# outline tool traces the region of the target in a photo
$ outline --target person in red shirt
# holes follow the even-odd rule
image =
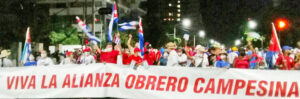
[[[159,50],[158,52],[156,48],[156,53],[155,57],[156,65],[158,64],[161,58],[162,54]]]
[[[120,51],[117,49],[113,50],[113,46],[111,42],[110,42],[108,43],[107,44],[106,49],[102,51],[101,50],[100,57],[100,62],[105,63],[110,63],[117,64],[117,58],[121,51]],[[119,45],[115,45],[118,46],[114,48],[119,48],[120,50],[120,46]]]
[[[142,65],[143,61],[141,57],[139,56],[141,51],[139,48],[134,48],[134,54],[130,56],[129,55],[128,62],[131,63],[133,61],[135,61],[135,66],[139,66]]]
[[[147,42],[146,41],[144,48],[145,53],[144,56],[144,60],[146,60],[148,64],[149,65],[153,65],[155,60],[155,54],[154,50],[151,45],[152,44],[150,44]]]
[[[129,65],[131,63],[128,62],[129,54],[130,56],[129,49],[127,48],[125,48],[123,54],[122,52],[122,57],[123,61],[122,59],[124,65]]]
[[[239,54],[239,56],[234,59],[233,66],[234,68],[247,69],[249,68],[249,59],[247,55],[246,57],[246,53],[244,49],[240,49]]]
[[[283,53],[280,54],[278,60],[277,58],[275,66],[280,69],[283,70],[291,70],[293,68],[294,64],[294,60],[289,56],[291,53],[291,51],[292,47],[288,46],[283,46],[282,51],[283,49]]]

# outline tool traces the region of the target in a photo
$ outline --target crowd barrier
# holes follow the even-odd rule
[[[112,64],[104,64],[81,65],[59,65],[43,67],[24,67],[2,68],[0,70],[0,98],[71,98],[94,97],[107,97],[126,98],[149,99],[201,99],[279,99],[288,98],[290,99],[299,98],[299,93],[300,71],[266,70],[231,69],[220,69],[177,67],[151,66],[149,68],[139,67],[137,69],[133,69],[128,66]]]

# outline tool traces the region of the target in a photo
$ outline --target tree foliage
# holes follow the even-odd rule
[[[78,34],[76,28],[69,26],[70,27],[63,28],[55,31],[51,31],[50,36],[49,34],[50,41],[51,39],[51,44],[58,44],[71,45],[80,44],[80,37],[79,39]]]

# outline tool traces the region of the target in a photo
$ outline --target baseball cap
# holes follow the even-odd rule
[[[293,48],[291,47],[286,45],[282,47],[282,50],[291,50]]]
[[[134,48],[134,53],[139,52],[140,52],[142,51],[138,48]]]

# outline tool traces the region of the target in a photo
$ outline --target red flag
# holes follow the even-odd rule
[[[273,23],[272,24],[272,33],[270,43],[268,50],[268,51],[277,52],[281,52],[281,48],[280,43],[278,39],[277,33],[275,27]]]

